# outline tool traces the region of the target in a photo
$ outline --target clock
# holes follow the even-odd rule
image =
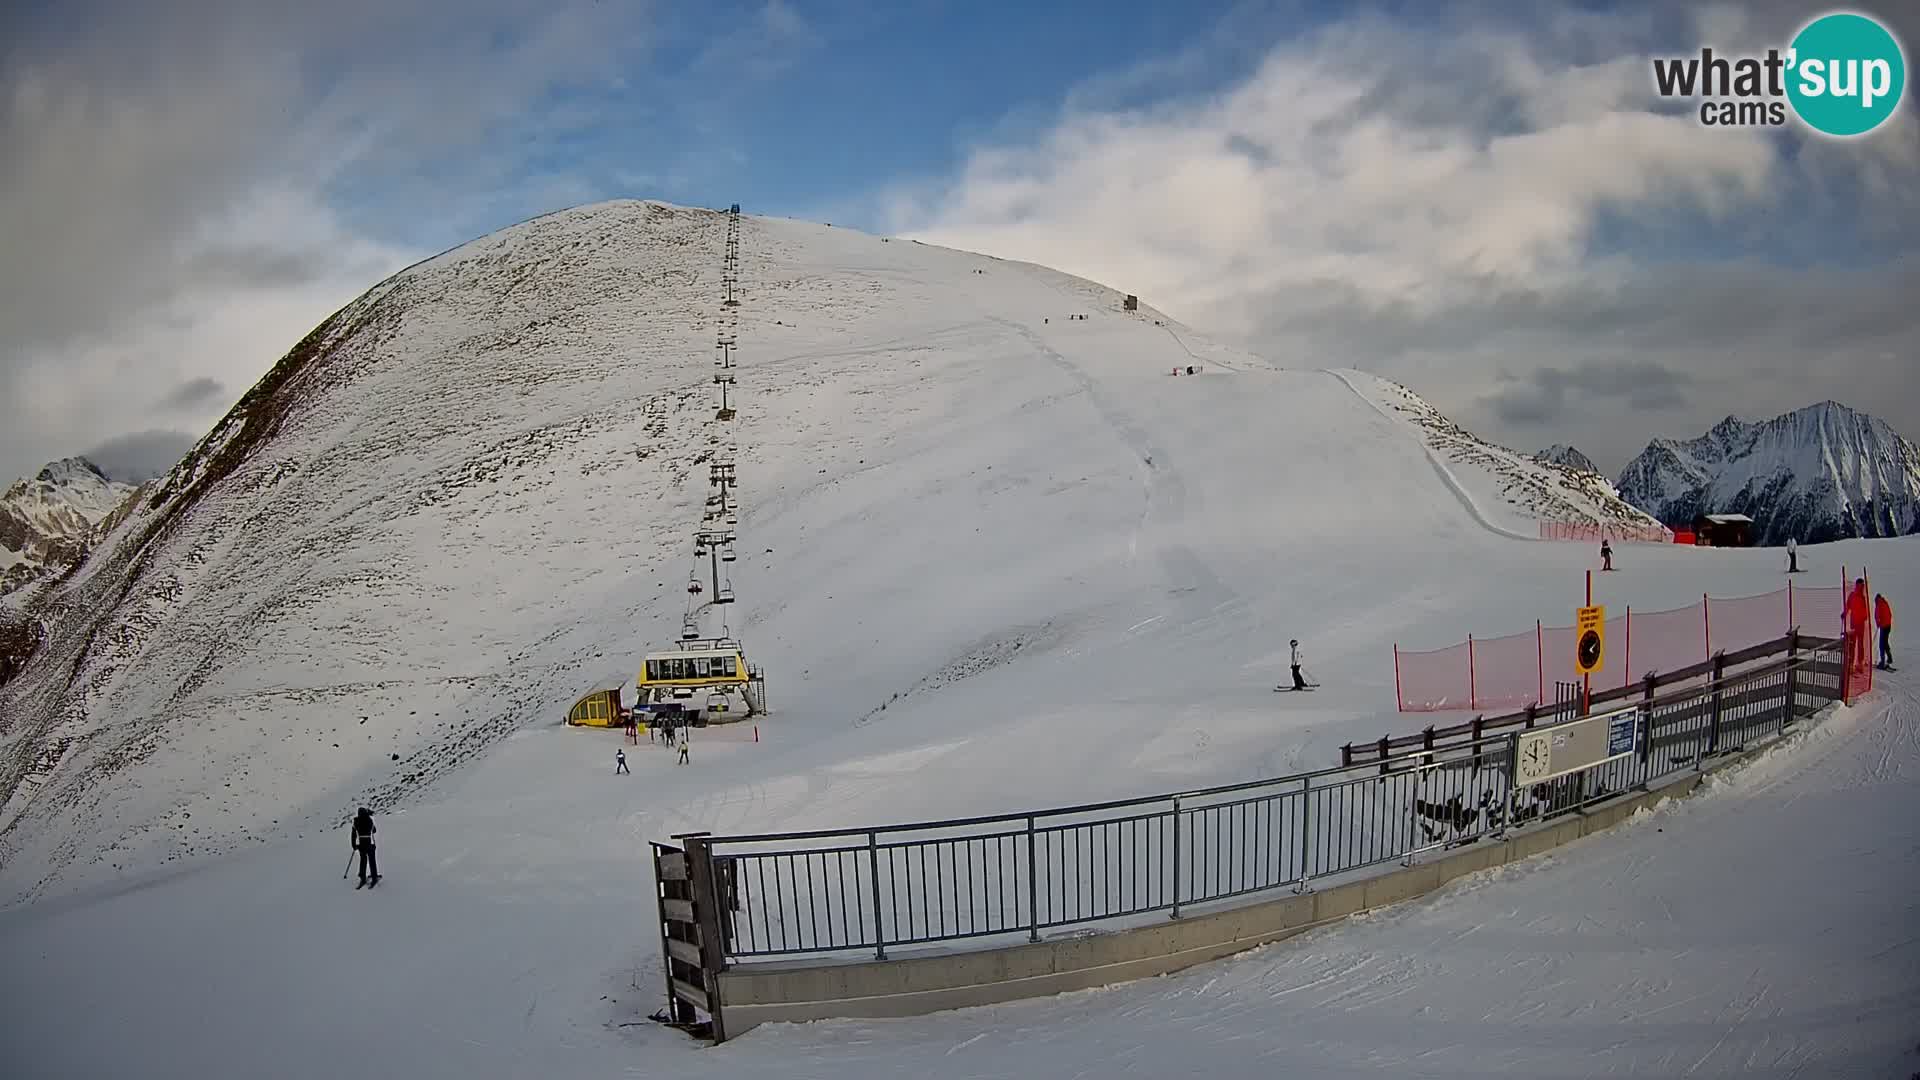
[[[1523,786],[1544,780],[1551,770],[1551,755],[1550,732],[1541,731],[1522,735],[1516,744],[1514,782],[1515,786]]]

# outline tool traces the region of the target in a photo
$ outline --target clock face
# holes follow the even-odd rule
[[[1588,630],[1580,638],[1577,646],[1579,671],[1589,671],[1596,669],[1601,657],[1601,637],[1596,631]]]
[[[1546,732],[1535,735],[1524,736],[1517,749],[1515,774],[1515,782],[1524,784],[1538,781],[1549,772],[1551,749]]]

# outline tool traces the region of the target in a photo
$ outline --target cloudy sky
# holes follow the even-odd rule
[[[171,1],[165,4],[27,0],[0,13],[0,477],[83,451],[122,476],[165,468],[305,331],[394,268],[535,214],[600,198],[641,197],[834,222],[1047,263],[1134,292],[1183,320],[1292,366],[1354,365],[1402,380],[1478,433],[1520,448],[1572,441],[1613,471],[1654,435],[1694,435],[1728,414],[1760,417],[1830,397],[1870,410],[1920,438],[1920,393],[1909,374],[1920,348],[1920,118],[1910,104],[1874,135],[1841,143],[1788,128],[1712,129],[1653,95],[1649,57],[1780,46],[1822,6],[1758,0],[1747,4],[1449,3],[1054,4],[815,0],[700,5],[639,0]],[[1920,42],[1911,4],[1860,6]]]

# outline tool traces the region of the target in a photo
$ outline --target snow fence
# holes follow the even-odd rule
[[[1734,653],[1780,637],[1797,628],[1813,636],[1843,635],[1844,589],[1836,587],[1788,587],[1768,594],[1717,599],[1704,594],[1696,604],[1658,611],[1637,611],[1630,607],[1606,622],[1607,655],[1602,672],[1593,678],[1594,689],[1630,686],[1652,675],[1710,662],[1717,653]],[[1406,712],[1470,711],[1519,708],[1550,703],[1555,682],[1580,680],[1574,663],[1576,634],[1574,626],[1547,626],[1538,622],[1529,631],[1493,638],[1474,638],[1441,649],[1420,651],[1393,647],[1398,711]]]

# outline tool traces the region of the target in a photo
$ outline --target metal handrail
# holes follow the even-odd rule
[[[1463,740],[1429,749],[1415,749],[1383,759],[1375,758],[1349,765],[1334,765],[1316,770],[1200,788],[1059,807],[926,821],[787,832],[716,835],[709,841],[716,845],[819,839],[914,831],[930,831],[1071,815],[1166,802],[1176,799],[1189,800],[1347,773],[1359,769],[1376,770],[1402,763],[1413,764],[1443,751],[1471,748],[1476,741]],[[1813,662],[1819,650],[1763,668],[1728,674],[1718,681],[1656,697],[1623,702],[1616,711],[1698,697],[1717,686],[1724,687]],[[1510,730],[1485,730],[1479,743],[1488,743],[1511,736]],[[1551,714],[1541,714],[1542,722],[1534,731],[1557,722]]]

